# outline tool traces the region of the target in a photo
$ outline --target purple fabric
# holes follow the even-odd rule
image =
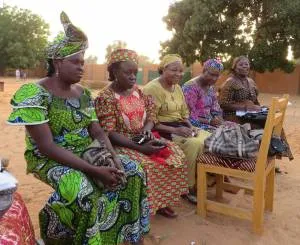
[[[218,105],[217,97],[216,93],[213,87],[209,87],[207,93],[198,85],[196,80],[191,80],[184,84],[182,88],[185,98],[185,99],[190,111],[190,120],[194,121],[200,119],[198,118],[210,119],[216,116],[222,116],[222,111],[219,104]]]

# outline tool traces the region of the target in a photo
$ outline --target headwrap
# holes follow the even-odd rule
[[[220,60],[216,59],[210,59],[206,61],[205,60],[203,68],[208,70],[211,71],[220,72],[218,73],[222,72],[223,68],[223,65]]]
[[[168,54],[164,56],[161,61],[158,68],[160,70],[162,70],[168,65],[175,62],[178,62],[182,64],[182,57],[181,59],[180,55],[176,54]]]
[[[108,61],[108,67],[109,67],[114,63],[125,61],[131,61],[135,63],[136,64],[138,64],[138,56],[136,52],[132,50],[120,48],[115,50],[111,53],[111,54]]]
[[[62,12],[60,16],[61,22],[64,28],[65,35],[61,35],[56,38],[50,45],[48,48],[47,53],[47,57],[50,59],[62,59],[75,54],[78,53],[82,52],[86,50],[88,46],[88,40],[86,35],[77,27],[73,25],[68,17],[65,12]]]

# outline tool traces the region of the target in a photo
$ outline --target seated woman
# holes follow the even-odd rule
[[[163,57],[159,69],[160,77],[151,81],[143,87],[143,91],[145,94],[150,95],[155,99],[156,109],[156,113],[159,123],[155,125],[155,129],[161,133],[165,137],[173,140],[177,144],[179,145],[185,154],[188,161],[188,176],[190,193],[187,197],[189,201],[196,203],[195,191],[196,159],[198,154],[202,153],[205,139],[211,134],[207,131],[195,129],[188,120],[189,116],[189,113],[181,87],[178,84],[182,78],[183,70],[183,64],[180,56],[175,54],[170,54]]]
[[[258,96],[258,91],[257,87],[255,83],[252,79],[248,77],[250,69],[250,63],[248,58],[244,56],[241,56],[234,59],[231,70],[232,70],[232,75],[224,84],[221,89],[219,100],[220,105],[223,110],[225,120],[237,122],[241,124],[249,122],[252,128],[264,128],[264,121],[260,122],[247,121],[236,116],[236,111],[240,110],[245,111],[260,111],[261,109],[260,105],[257,98]],[[293,160],[293,155],[291,151],[285,135],[284,131],[283,129],[281,136],[287,145],[287,151],[283,153],[283,156],[287,156],[289,160]]]
[[[11,101],[13,109],[7,123],[14,125],[24,125],[26,129],[26,146],[25,157],[27,164],[27,171],[53,188],[54,192],[43,209],[40,213],[40,222],[41,236],[47,244],[119,244],[126,242],[133,244],[143,244],[143,235],[149,231],[149,210],[146,193],[145,175],[142,168],[129,158],[116,154],[103,130],[99,126],[90,92],[78,84],[83,74],[84,58],[84,52],[88,45],[87,38],[84,33],[71,24],[66,14],[62,12],[61,21],[64,26],[66,36],[52,43],[48,51],[48,75],[37,83],[29,83],[24,85],[16,92]],[[91,165],[80,158],[83,151],[89,146],[93,139],[104,141],[107,148],[112,154],[115,165],[114,167],[103,167]],[[98,188],[91,178],[99,179],[107,187],[103,190]],[[117,187],[120,180],[125,174],[128,183],[121,189]],[[124,165],[125,173],[120,170],[120,164]],[[112,187],[117,188],[115,192],[108,190]]]
[[[218,102],[216,93],[214,87],[213,87],[218,79],[223,69],[223,66],[221,62],[215,59],[209,59],[204,63],[203,70],[202,74],[192,79],[184,84],[182,88],[185,98],[187,104],[190,111],[190,115],[189,119],[192,125],[199,128],[210,131],[214,129],[223,123],[222,111]]]
[[[129,157],[142,164],[146,172],[147,176],[148,195],[151,210],[151,214],[159,213],[167,217],[176,217],[177,214],[170,207],[177,205],[181,195],[187,193],[187,167],[183,152],[179,148],[171,142],[167,142],[168,148],[172,151],[171,155],[164,160],[163,164],[153,158],[153,154],[156,154],[163,149],[155,145],[153,140],[140,145],[132,141],[133,137],[139,134],[143,134],[150,139],[154,137],[151,132],[156,122],[156,117],[153,109],[154,104],[149,96],[145,96],[136,85],[136,77],[138,69],[138,56],[134,51],[126,49],[117,49],[111,55],[108,66],[109,78],[112,82],[109,87],[100,92],[95,101],[96,111],[100,124],[108,133],[111,141],[116,146],[115,148],[118,153]]]
[[[231,77],[226,81],[222,87],[220,92],[219,101],[220,105],[223,110],[223,116],[225,120],[232,121],[239,123],[244,123],[240,118],[236,117],[236,111],[241,110],[245,111],[249,110],[254,111],[258,111],[261,109],[257,98],[258,94],[258,90],[256,85],[254,81],[250,78],[248,76],[250,69],[250,65],[249,60],[246,56],[241,56],[234,59],[233,64],[231,69],[232,73]]]

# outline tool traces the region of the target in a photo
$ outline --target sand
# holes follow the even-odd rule
[[[265,214],[265,230],[263,236],[258,236],[252,233],[252,227],[250,222],[229,217],[213,213],[208,213],[207,219],[202,219],[195,214],[195,207],[183,200],[180,207],[176,208],[179,214],[178,218],[172,220],[159,216],[155,216],[151,218],[151,231],[149,235],[146,239],[146,245],[154,244],[169,245],[189,245],[194,241],[195,245],[226,244],[268,244],[277,245],[288,244],[286,245],[300,244],[300,148],[299,144],[300,140],[300,96],[292,96],[290,100],[292,105],[288,107],[285,124],[286,133],[294,154],[295,160],[290,162],[286,159],[277,162],[284,172],[276,175],[276,186],[274,206],[274,212]],[[25,169],[26,165],[23,155],[25,146],[24,141],[24,128],[20,126],[13,127],[6,124],[5,122],[11,110],[9,104],[10,98],[23,82],[15,82],[14,79],[8,79],[0,78],[5,84],[4,92],[0,92],[0,125],[1,129],[0,138],[0,156],[5,156],[10,158],[10,162],[9,169],[19,181],[19,185],[18,189],[26,203],[34,226],[36,237],[39,237],[38,212],[42,207],[52,191],[51,188],[36,179],[31,175],[26,175]],[[273,95],[267,94],[260,94],[260,100],[262,103],[268,105]],[[249,206],[251,203],[251,197],[246,197],[242,199],[242,206]],[[228,199],[233,195],[226,193],[225,198]]]

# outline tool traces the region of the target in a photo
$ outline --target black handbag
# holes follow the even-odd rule
[[[288,147],[284,141],[278,136],[272,136],[271,139],[268,152],[268,156],[272,156],[271,157],[276,155],[280,156],[287,151]],[[250,130],[250,134],[253,138],[258,140],[261,141],[262,139],[263,131],[265,130],[261,129],[257,129],[259,130]]]

